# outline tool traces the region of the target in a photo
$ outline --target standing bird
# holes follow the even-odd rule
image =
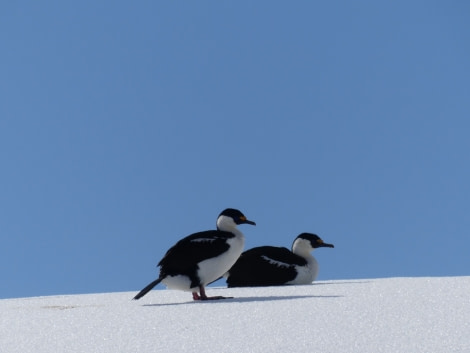
[[[291,251],[284,247],[263,246],[253,248],[244,252],[229,271],[223,276],[226,278],[228,287],[280,286],[281,285],[310,284],[315,280],[318,274],[318,263],[310,252],[316,248],[323,247],[334,248],[334,245],[325,243],[319,236],[309,233],[302,233],[294,240]]]
[[[257,225],[252,221],[248,220],[239,210],[229,208],[221,212],[217,219],[217,230],[204,231],[192,234],[182,239],[170,248],[158,264],[160,268],[159,278],[152,282],[139,292],[133,299],[136,300],[141,298],[160,282],[164,283],[168,288],[192,292],[193,300],[225,299],[222,296],[206,297],[205,286],[219,278],[233,266],[243,250],[245,238],[242,232],[237,229],[237,225],[244,224]]]

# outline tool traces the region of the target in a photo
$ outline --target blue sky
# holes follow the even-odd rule
[[[0,70],[0,240],[0,298],[119,291],[137,291],[157,276],[156,264],[170,246],[192,232],[214,228],[217,215],[226,207],[238,208],[258,226],[243,226],[247,248],[262,245],[289,246],[300,232],[314,232],[336,247],[313,252],[320,263],[319,280],[411,276],[446,276],[469,275],[470,147],[470,43],[469,6],[466,2],[406,1],[387,3],[371,1],[348,2],[212,1],[188,2],[120,1],[42,2],[3,3],[0,13],[0,36],[2,51]]]

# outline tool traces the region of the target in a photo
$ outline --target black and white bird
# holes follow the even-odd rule
[[[310,284],[315,280],[318,274],[318,262],[310,253],[316,248],[325,247],[334,248],[334,245],[325,243],[318,235],[309,233],[302,233],[294,240],[291,251],[284,247],[264,246],[253,248],[242,253],[242,254],[231,269],[224,276],[226,279],[228,287],[242,287],[271,286],[305,284]]]
[[[231,268],[243,251],[245,239],[243,233],[237,229],[237,225],[244,224],[257,225],[252,221],[248,220],[239,210],[229,208],[221,212],[216,221],[217,230],[204,231],[192,234],[182,239],[169,249],[158,264],[160,271],[159,278],[152,282],[139,292],[133,299],[140,299],[154,287],[161,282],[169,288],[192,292],[193,300],[224,299],[224,297],[208,297],[205,292],[205,286],[219,278]]]

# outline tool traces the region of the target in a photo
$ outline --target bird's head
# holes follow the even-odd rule
[[[323,247],[335,248],[333,244],[325,243],[318,235],[310,233],[301,233],[294,241],[292,247],[292,251],[297,254],[304,253],[310,253],[313,249]]]
[[[244,224],[256,225],[256,223],[247,219],[245,215],[240,211],[236,209],[228,208],[221,212],[217,219],[217,230],[228,231],[236,227],[237,225]]]

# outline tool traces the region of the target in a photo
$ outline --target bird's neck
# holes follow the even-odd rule
[[[241,232],[237,229],[237,225],[233,220],[232,218],[224,216],[220,216],[217,220],[217,229],[221,231],[225,231],[237,234],[237,232],[241,234]]]
[[[297,255],[302,257],[309,261],[309,260],[314,259],[311,253],[311,252],[313,249],[309,247],[308,248],[304,246],[300,246],[295,243],[292,248],[292,252]]]
[[[292,252],[297,255],[302,257],[303,258],[307,261],[307,265],[305,265],[309,268],[310,272],[310,277],[309,281],[311,282],[315,280],[318,274],[318,263],[314,256],[310,253],[314,250],[312,248],[308,248],[299,246],[300,247],[293,247]]]
[[[230,232],[234,234],[235,234],[236,238],[240,238],[244,240],[244,235],[239,229],[235,227],[236,228],[231,229]]]

